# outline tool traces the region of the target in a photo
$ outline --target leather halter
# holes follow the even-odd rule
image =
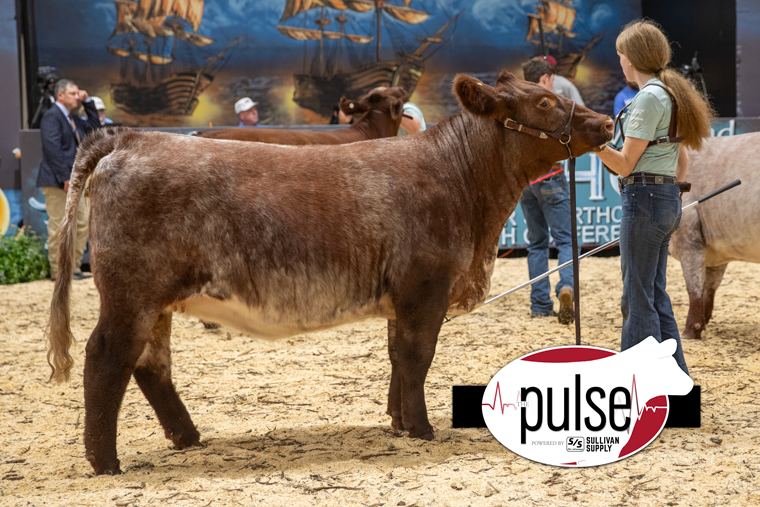
[[[576,158],[573,155],[569,144],[571,140],[571,124],[574,114],[576,103],[573,101],[571,110],[567,124],[563,128],[561,133],[559,129],[553,132],[546,132],[519,124],[514,120],[508,117],[503,123],[505,128],[528,134],[541,139],[546,139],[550,137],[557,140],[567,148],[570,159]]]

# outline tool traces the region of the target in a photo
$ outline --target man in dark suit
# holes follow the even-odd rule
[[[60,228],[64,214],[67,193],[78,146],[87,134],[100,126],[98,113],[87,93],[70,80],[62,79],[56,83],[55,89],[56,103],[43,116],[40,126],[43,156],[39,169],[37,184],[41,189],[46,199],[46,207],[49,218],[48,225],[48,253],[51,271],[51,279],[55,279],[58,272],[58,250],[60,242]],[[80,199],[77,211],[77,234],[75,246],[75,266],[73,279],[88,278],[92,275],[82,273],[81,264],[88,233],[88,221],[86,199]],[[82,102],[88,119],[84,120],[72,112]]]

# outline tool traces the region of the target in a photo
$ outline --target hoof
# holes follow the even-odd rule
[[[404,425],[402,420],[400,411],[395,411],[391,414],[392,421],[391,423],[394,430],[399,431],[403,431],[406,429]]]
[[[93,468],[96,475],[119,475],[123,473],[120,468],[120,463],[118,459],[113,463],[108,464],[104,465],[99,465],[96,460],[93,456],[87,456],[87,458]]]
[[[410,431],[409,436],[410,438],[414,438],[419,439],[430,441],[434,440],[435,437],[432,428],[431,428],[418,432],[414,431]]]
[[[168,429],[165,433],[166,438],[172,441],[176,448],[180,450],[190,447],[197,446],[201,446],[200,441],[200,434],[194,429],[190,434],[186,435],[182,433],[171,433]]]
[[[701,340],[701,334],[702,334],[700,330],[686,330],[682,333],[681,338],[685,340]]]

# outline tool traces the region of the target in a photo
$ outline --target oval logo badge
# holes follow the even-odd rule
[[[563,346],[533,352],[513,361],[501,369],[488,384],[482,400],[483,417],[490,431],[499,442],[512,451],[530,460],[549,465],[568,467],[584,467],[608,464],[628,457],[644,448],[659,435],[666,423],[669,409],[667,395],[685,395],[693,388],[693,380],[678,367],[672,355],[676,347],[675,339],[659,343],[654,337],[649,337],[636,346],[621,353],[591,346]]]

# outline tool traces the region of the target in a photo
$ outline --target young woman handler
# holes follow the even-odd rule
[[[616,40],[616,47],[626,80],[638,83],[640,91],[631,102],[623,119],[624,143],[621,152],[602,146],[595,151],[604,164],[621,177],[622,217],[620,232],[620,245],[623,288],[621,307],[623,318],[621,350],[627,350],[652,335],[659,341],[675,339],[678,346],[673,358],[688,375],[677,325],[666,289],[666,275],[669,239],[680,223],[682,203],[677,182],[685,179],[688,163],[686,148],[699,149],[704,138],[709,136],[712,110],[704,97],[693,89],[689,81],[667,66],[672,55],[668,40],[656,24],[647,20],[637,20],[626,26]]]

